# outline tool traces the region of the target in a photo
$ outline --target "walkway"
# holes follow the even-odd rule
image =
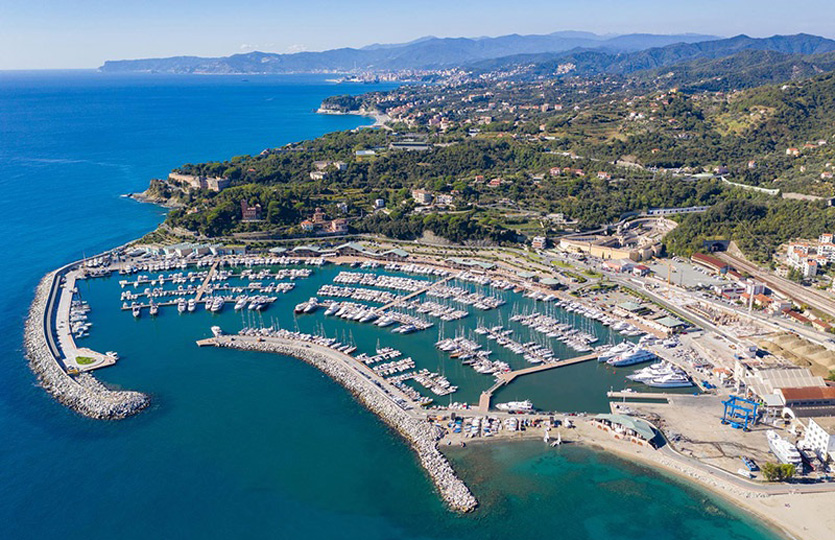
[[[215,261],[211,267],[205,279],[199,288],[195,297],[195,302],[199,302],[206,290],[211,280],[214,275],[219,264],[219,261]]]
[[[454,279],[455,276],[450,276],[437,281],[433,282],[428,286],[419,290],[397,299],[375,310],[375,313],[379,314],[408,301],[409,300],[425,293],[437,285],[443,284],[450,280]]]

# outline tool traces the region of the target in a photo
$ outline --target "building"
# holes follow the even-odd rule
[[[699,213],[707,211],[710,207],[708,206],[694,206],[692,207],[670,208],[661,208],[651,209],[647,211],[647,215],[654,216],[660,216],[695,213]]]
[[[802,445],[814,451],[818,458],[824,461],[835,459],[835,417],[813,417],[809,419]]]
[[[210,177],[184,174],[173,172],[169,174],[168,179],[171,182],[187,186],[193,189],[206,189],[217,192],[221,191],[230,186],[230,181],[228,178],[216,177]]]
[[[320,170],[310,171],[309,176],[311,180],[322,180],[326,178],[328,174],[327,171]]]
[[[375,200],[374,204],[374,208],[377,209],[381,209],[385,207],[385,200],[383,199],[379,199],[379,198]]]
[[[543,236],[535,236],[532,240],[532,244],[531,244],[533,249],[545,249],[547,245],[547,238]]]
[[[453,206],[454,202],[454,196],[450,194],[439,194],[435,199],[437,204],[445,206]]]
[[[719,274],[724,274],[731,268],[728,264],[713,256],[700,253],[695,253],[691,256],[691,260],[695,265],[700,266],[712,272]]]
[[[786,387],[778,389],[777,393],[782,399],[781,401],[786,409],[790,409],[792,416],[797,417],[826,416],[835,415],[835,387],[827,387],[812,386],[808,387]]]
[[[611,259],[604,261],[603,266],[606,270],[618,273],[623,273],[630,272],[634,267],[634,263],[629,259]]]
[[[348,232],[348,223],[346,219],[342,218],[338,218],[331,221],[329,228],[329,232],[343,234]]]
[[[428,205],[432,203],[433,199],[433,194],[425,190],[419,189],[415,189],[417,190],[412,190],[411,195],[413,199],[419,204],[424,205]]]
[[[244,200],[241,200],[242,221],[247,222],[261,221],[261,205],[256,203],[254,206],[250,206],[248,202]]]
[[[625,415],[615,414],[599,414],[592,419],[592,424],[601,429],[611,432],[616,439],[623,439],[641,445],[649,445],[654,447],[653,441],[657,435],[655,430],[651,424],[640,418]]]
[[[312,221],[308,220],[303,220],[300,224],[301,229],[305,232],[312,232],[316,230],[316,226]]]

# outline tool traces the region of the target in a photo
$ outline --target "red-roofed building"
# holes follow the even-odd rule
[[[691,257],[691,261],[695,264],[716,273],[720,273],[724,274],[730,270],[730,266],[722,260],[710,255],[699,253],[694,253]]]

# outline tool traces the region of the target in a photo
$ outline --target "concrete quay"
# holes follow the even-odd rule
[[[46,275],[39,284],[25,324],[24,337],[24,349],[31,368],[38,378],[39,384],[59,402],[82,415],[96,419],[122,419],[137,413],[149,405],[150,399],[144,394],[133,391],[115,391],[107,388],[88,373],[73,377],[66,372],[63,361],[64,357],[54,334],[54,315],[57,298],[60,292],[60,278],[66,267]]]
[[[467,486],[456,474],[449,462],[438,448],[439,432],[435,426],[420,417],[413,411],[408,411],[395,401],[392,396],[365,374],[350,363],[357,363],[353,358],[338,351],[313,343],[273,337],[221,336],[197,342],[201,346],[214,346],[273,353],[298,358],[316,367],[339,383],[355,396],[365,407],[376,414],[406,439],[446,503],[453,511],[464,513],[474,510],[479,504]]]

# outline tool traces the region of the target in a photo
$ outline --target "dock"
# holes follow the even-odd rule
[[[219,264],[217,260],[211,266],[207,275],[205,279],[199,288],[195,297],[195,302],[199,302],[204,294],[216,271]]]
[[[481,393],[477,410],[484,415],[489,411],[493,393],[501,387],[507,385],[518,377],[534,373],[581,363],[597,359],[598,354],[594,353],[559,361],[544,363],[525,368],[504,373],[498,374],[496,383],[488,389]]]
[[[431,284],[419,290],[402,297],[374,310],[374,313],[381,314],[389,309],[396,307],[412,299],[425,293],[436,286],[447,282],[455,278],[455,276],[449,276],[440,280],[432,282]]]
[[[606,393],[608,398],[623,399],[649,399],[666,400],[668,403],[670,398],[679,397],[686,394],[678,394],[657,392],[634,392],[614,391],[610,391]]]

